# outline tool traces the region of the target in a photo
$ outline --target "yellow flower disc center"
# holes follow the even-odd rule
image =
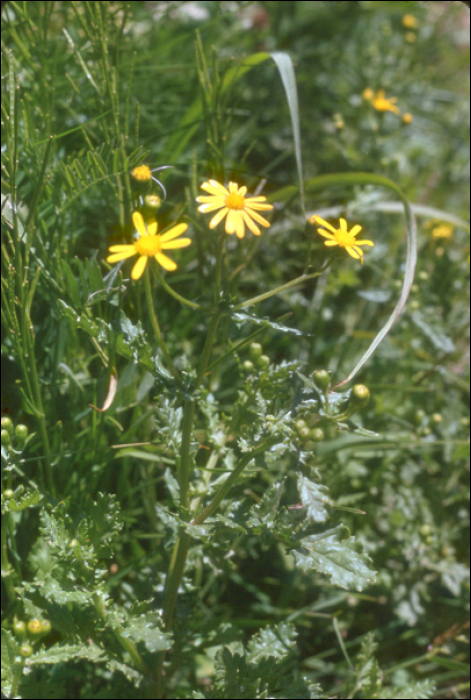
[[[134,245],[137,252],[141,255],[150,257],[160,253],[161,249],[160,242],[160,236],[144,236],[135,241]]]
[[[150,180],[152,176],[149,167],[146,165],[142,165],[137,167],[132,170],[132,174],[135,179],[139,181],[146,181]]]
[[[243,210],[245,207],[245,196],[235,193],[231,193],[225,197],[225,205],[228,209],[239,210]]]
[[[335,232],[335,238],[339,246],[346,247],[351,247],[356,245],[356,241],[354,237],[345,231],[339,230]]]

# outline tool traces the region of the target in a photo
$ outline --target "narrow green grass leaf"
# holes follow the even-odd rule
[[[321,176],[310,179],[305,183],[307,191],[311,192],[321,189],[342,185],[350,186],[361,185],[374,185],[387,188],[396,193],[400,198],[405,211],[407,238],[407,248],[404,279],[400,297],[390,317],[346,379],[334,386],[336,388],[352,380],[368,360],[396,322],[404,307],[408,298],[413,281],[417,258],[417,226],[411,206],[400,188],[392,181],[382,176],[371,173],[340,173]]]
[[[223,93],[230,89],[236,82],[254,67],[260,64],[270,58],[270,54],[266,52],[260,52],[258,53],[252,54],[239,63],[228,70],[224,76],[222,83],[221,90]]]
[[[278,68],[285,91],[290,113],[293,131],[295,153],[299,185],[299,190],[303,215],[305,216],[305,207],[304,184],[301,145],[300,126],[299,111],[296,80],[293,64],[290,56],[284,52],[273,52],[271,56]]]

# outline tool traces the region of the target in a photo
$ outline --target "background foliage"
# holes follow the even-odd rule
[[[10,2],[2,23],[2,690],[21,697],[113,698],[156,697],[156,678],[165,662],[167,698],[467,697],[469,594],[469,229],[466,224],[469,171],[469,10],[459,3],[279,2]],[[300,202],[291,115],[280,75],[272,61],[242,63],[248,56],[287,51],[295,64],[307,214],[357,222],[375,243],[362,266],[340,255],[326,274],[221,320],[211,369],[199,394],[192,444],[192,503],[206,502],[239,457],[265,436],[279,442],[252,462],[211,519],[193,528],[180,508],[176,472],[181,439],[182,398],[157,356],[142,283],[130,281],[128,263],[113,270],[104,260],[109,246],[132,235],[131,213],[140,196],[129,170],[141,163],[174,166],[159,174],[169,194],[158,213],[160,228],[179,219],[187,221],[194,244],[178,254],[178,271],[166,279],[179,294],[204,306],[209,300],[217,241],[194,202],[202,181],[210,178],[259,186],[275,206],[271,226],[259,239],[226,237],[224,304],[253,297],[303,274],[309,249],[314,270],[326,261],[327,250],[306,225]],[[419,224],[419,263],[411,297],[402,318],[362,371],[359,379],[371,390],[371,403],[344,426],[323,417],[324,439],[315,445],[302,439],[302,420],[311,429],[321,414],[322,396],[311,373],[325,368],[337,382],[347,375],[392,311],[402,281],[405,250],[402,208],[391,194],[374,185],[308,190],[312,177],[361,170],[395,180],[412,204]],[[193,378],[207,333],[207,315],[179,303],[154,281],[156,307],[170,353],[186,376]],[[171,631],[163,629],[159,614],[172,549],[181,526],[193,537]],[[361,95],[367,87],[397,97],[400,114],[378,112]],[[88,406],[102,406],[114,366],[120,381],[111,409],[100,414]],[[339,398],[340,413],[352,398]]]

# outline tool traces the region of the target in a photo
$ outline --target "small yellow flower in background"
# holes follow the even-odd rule
[[[386,98],[384,90],[380,89],[372,100],[372,105],[376,110],[381,112],[390,111],[400,115],[400,111],[395,104],[399,98],[395,97]]]
[[[360,259],[363,264],[363,252],[360,247],[362,245],[374,246],[373,242],[369,240],[357,240],[356,237],[363,227],[359,225],[354,226],[349,233],[348,229],[346,219],[340,218],[340,228],[336,229],[318,215],[314,215],[309,218],[310,224],[319,224],[330,230],[319,228],[318,233],[329,240],[323,242],[329,247],[336,246],[343,247],[352,258]]]
[[[437,240],[440,239],[449,239],[453,235],[454,229],[453,225],[443,223],[433,228],[432,233],[432,237]]]
[[[157,178],[153,177],[152,173],[161,170],[171,168],[174,166],[163,166],[156,168],[152,170],[146,165],[140,165],[133,169],[131,172],[132,177],[139,183],[146,183],[152,180],[158,184],[161,188],[164,193],[165,198],[166,196],[166,192],[165,188],[161,182]]]
[[[211,220],[209,226],[213,230],[226,216],[225,229],[226,233],[231,234],[235,233],[240,240],[245,236],[245,226],[249,227],[253,234],[258,236],[262,233],[255,222],[268,229],[270,223],[257,212],[270,210],[274,207],[266,202],[266,197],[260,196],[246,198],[247,189],[245,186],[239,187],[235,182],[229,182],[228,189],[213,179],[201,184],[201,189],[209,193],[209,196],[197,196],[197,201],[202,203],[198,210],[203,213],[219,210]]]
[[[412,123],[414,117],[413,116],[411,113],[404,113],[402,117],[402,120],[404,124],[408,124]]]
[[[112,254],[106,260],[111,263],[120,261],[138,254],[140,255],[131,272],[132,279],[136,280],[140,278],[144,271],[149,257],[154,257],[159,264],[167,271],[174,271],[177,267],[176,263],[165,255],[162,251],[182,248],[191,244],[191,238],[182,238],[178,240],[174,240],[189,228],[186,224],[179,224],[162,234],[157,236],[158,223],[154,220],[146,226],[142,215],[138,212],[133,212],[132,219],[139,237],[134,243],[127,245],[112,245],[109,250]]]
[[[413,43],[417,41],[417,37],[416,33],[412,32],[407,32],[405,35],[405,40],[409,43]]]
[[[416,17],[410,14],[407,14],[402,17],[402,25],[407,29],[416,29],[418,26],[418,21]]]
[[[363,99],[369,101],[371,101],[374,97],[374,92],[372,89],[368,87],[369,88],[365,88],[362,94]]]

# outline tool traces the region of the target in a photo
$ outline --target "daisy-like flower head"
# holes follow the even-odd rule
[[[402,22],[403,26],[407,29],[415,29],[417,28],[419,23],[417,19],[414,15],[410,14],[405,14],[402,18]]]
[[[219,210],[211,220],[209,226],[213,230],[226,216],[225,229],[226,233],[231,234],[235,233],[239,239],[245,237],[245,226],[249,227],[253,234],[259,236],[261,232],[255,221],[262,226],[268,228],[271,224],[257,212],[272,210],[273,206],[266,202],[266,197],[260,196],[246,198],[247,189],[245,186],[239,187],[235,182],[229,182],[228,189],[213,179],[201,184],[201,188],[210,195],[197,197],[197,201],[202,203],[198,210],[203,213]]]
[[[165,188],[161,182],[157,178],[153,177],[152,173],[160,170],[167,169],[173,167],[168,165],[159,167],[152,170],[146,165],[140,165],[133,169],[131,172],[132,177],[139,183],[146,183],[152,180],[158,184],[161,188],[164,194],[165,199],[166,197],[166,192]]]
[[[349,233],[348,229],[346,219],[340,218],[340,228],[336,229],[318,215],[312,215],[309,220],[313,224],[319,224],[325,227],[328,231],[322,228],[318,228],[318,233],[328,240],[324,241],[325,245],[329,247],[338,246],[343,247],[352,258],[360,259],[363,264],[363,252],[360,247],[362,245],[374,246],[373,242],[369,240],[357,240],[356,237],[363,227],[359,225],[354,226]]]
[[[435,239],[448,239],[452,236],[454,231],[454,227],[449,224],[444,223],[438,225],[433,228],[432,233],[432,237]]]
[[[395,97],[386,98],[384,89],[380,89],[372,100],[372,105],[376,110],[381,112],[390,111],[396,114],[400,114],[400,110],[398,108],[395,104],[399,98]]]
[[[182,248],[191,244],[191,238],[182,238],[175,240],[189,227],[183,223],[175,226],[161,235],[157,235],[158,224],[154,220],[146,226],[141,214],[137,211],[132,214],[132,219],[138,234],[139,238],[129,245],[112,245],[109,250],[113,254],[106,258],[107,262],[114,263],[136,255],[140,256],[134,265],[131,274],[132,279],[136,280],[140,278],[144,271],[149,257],[154,257],[159,264],[167,271],[173,271],[177,269],[177,264],[161,251]]]

